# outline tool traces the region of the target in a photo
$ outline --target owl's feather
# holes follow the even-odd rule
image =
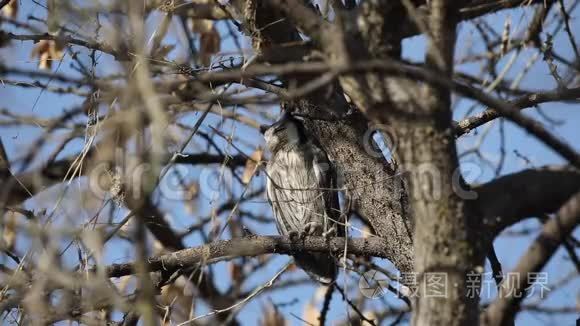
[[[319,146],[312,141],[307,141],[299,122],[291,120],[279,122],[266,131],[266,140],[272,153],[272,157],[267,166],[267,195],[273,210],[277,228],[281,235],[286,235],[303,232],[305,225],[312,222],[319,223],[322,227],[311,235],[321,235],[332,228],[336,230],[342,228],[336,225],[340,215],[334,170],[326,154]],[[294,256],[296,264],[303,269],[313,278],[323,283],[330,283],[335,279],[337,272],[335,260],[329,253],[302,253]]]

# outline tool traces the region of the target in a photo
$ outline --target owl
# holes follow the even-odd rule
[[[264,136],[266,144],[271,153],[271,158],[267,164],[266,173],[268,199],[272,209],[278,231],[281,235],[286,235],[291,237],[308,235],[323,236],[330,236],[341,235],[339,221],[341,215],[339,206],[335,171],[325,152],[312,137],[308,137],[304,126],[300,120],[286,113],[274,124],[260,128]],[[295,264],[304,270],[311,278],[324,284],[330,284],[335,280],[338,271],[335,259],[330,253],[299,253],[294,255]]]

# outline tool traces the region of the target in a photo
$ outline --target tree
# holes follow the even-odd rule
[[[573,232],[580,219],[580,157],[576,130],[565,129],[579,121],[578,113],[558,109],[566,103],[578,105],[580,58],[575,38],[577,1],[388,1],[382,0],[301,2],[296,0],[166,1],[33,1],[1,0],[0,75],[5,108],[0,111],[2,130],[0,165],[3,244],[1,307],[5,321],[43,324],[69,320],[89,324],[217,323],[280,325],[290,321],[324,324],[334,311],[333,322],[370,324],[410,322],[415,325],[510,325],[520,310],[569,316],[577,312],[572,302],[557,301],[559,308],[543,305],[544,296],[528,297],[552,256],[559,260],[558,281],[547,285],[564,288],[576,281],[580,266]],[[340,173],[340,192],[347,238],[308,237],[296,240],[266,234],[274,231],[265,199],[263,166],[267,160],[257,130],[261,122],[273,121],[281,109],[302,118],[311,137],[317,138]],[[296,289],[312,282],[292,267],[286,255],[301,251],[329,251],[341,258],[342,277],[334,286],[318,289],[322,303],[306,302],[302,318],[285,312],[284,294],[264,305],[266,294],[290,293],[303,304],[308,298]],[[514,268],[503,272],[499,257],[518,257],[509,250],[495,254],[494,241],[524,234],[531,240]],[[479,300],[486,278],[486,256],[498,288],[497,297]],[[380,305],[370,303],[368,289],[392,291]],[[35,58],[33,65],[20,62],[26,50]],[[491,161],[485,151],[499,152]],[[476,183],[474,172],[487,182]],[[389,277],[377,283],[379,273]]]

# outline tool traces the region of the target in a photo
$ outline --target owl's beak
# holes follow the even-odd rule
[[[259,129],[260,131],[260,133],[264,134],[267,130],[268,129],[270,128],[270,125],[263,124],[265,125],[260,125]]]

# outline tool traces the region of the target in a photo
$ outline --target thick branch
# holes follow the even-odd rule
[[[164,255],[150,258],[147,263],[150,271],[170,270],[184,269],[214,263],[239,257],[254,256],[273,253],[290,255],[301,252],[331,252],[338,256],[343,255],[345,247],[345,238],[335,238],[327,239],[323,237],[307,237],[303,240],[292,241],[288,237],[274,236],[252,236],[243,238],[216,241],[199,247],[189,248]],[[362,238],[348,239],[346,246],[348,254],[360,255],[387,258],[392,258],[394,254],[382,238],[375,237],[370,238]],[[109,265],[106,269],[108,277],[120,277],[134,273],[135,263],[130,263]]]
[[[577,194],[560,208],[556,217],[545,224],[541,233],[520,260],[515,269],[511,272],[503,283],[497,298],[481,316],[481,325],[509,325],[513,319],[515,314],[519,309],[519,305],[525,296],[523,293],[531,284],[529,274],[541,271],[565,239],[574,229],[580,222],[580,194]]]
[[[438,196],[433,192],[428,195],[411,196],[411,205],[415,220],[414,238],[415,272],[422,276],[419,291],[413,303],[412,325],[467,325],[473,323],[477,318],[478,300],[466,297],[466,272],[481,264],[482,256],[479,241],[465,241],[465,239],[474,239],[475,231],[466,217],[470,213],[464,210],[463,200],[454,190],[450,180],[459,167],[459,163],[453,136],[450,132],[452,120],[451,103],[451,88],[431,83],[419,86],[419,98],[415,104],[405,106],[400,114],[395,113],[391,119],[397,124],[397,136],[405,139],[397,149],[403,164],[409,170],[416,169],[427,163],[433,171],[437,171],[439,179],[429,186],[423,174],[412,173],[410,177],[410,188],[413,195],[421,189],[437,188]],[[430,13],[426,27],[429,31],[425,64],[440,75],[451,79],[454,67],[454,54],[458,13],[455,1],[446,0],[431,0],[430,5]],[[429,295],[427,281],[430,272],[446,273],[446,284],[444,297],[437,298]],[[413,8],[408,8],[409,16],[413,15]]]
[[[505,228],[526,218],[554,212],[574,194],[580,191],[580,171],[568,166],[549,167],[527,170],[501,177],[490,182],[474,188],[478,196],[474,204],[482,217],[485,226],[492,237],[496,236]]]

